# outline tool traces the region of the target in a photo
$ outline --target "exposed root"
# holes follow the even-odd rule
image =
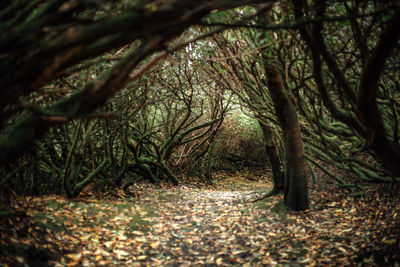
[[[273,188],[272,190],[263,196],[260,197],[252,200],[247,201],[250,203],[252,203],[257,202],[263,200],[272,196],[280,193],[281,191],[281,190]]]

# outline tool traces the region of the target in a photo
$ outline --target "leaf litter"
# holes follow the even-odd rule
[[[367,197],[353,198],[336,188],[323,190],[314,185],[310,192],[312,208],[304,212],[289,212],[282,203],[282,196],[276,196],[254,203],[248,201],[256,198],[271,188],[271,184],[264,179],[252,180],[242,176],[222,174],[213,185],[204,187],[184,186],[161,189],[149,186],[134,198],[107,200],[92,197],[71,201],[58,196],[44,196],[13,200],[14,214],[8,218],[1,218],[0,266],[141,266],[331,266],[335,265],[346,266],[399,266],[399,199],[378,189],[368,192]]]

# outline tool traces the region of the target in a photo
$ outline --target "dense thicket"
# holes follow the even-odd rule
[[[350,185],[325,166],[332,165],[364,181],[398,183],[400,174],[399,116],[399,45],[400,7],[397,1],[234,1],[72,1],[2,1],[0,15],[0,76],[0,158],[2,177],[0,184],[3,191],[21,193],[63,192],[67,197],[76,197],[88,184],[128,186],[141,177],[158,184],[163,179],[179,184],[179,174],[189,173],[201,176],[211,183],[214,164],[228,158],[238,166],[247,160],[249,150],[259,159],[267,157],[273,173],[274,188],[272,193],[284,191],[286,204],[293,209],[302,210],[308,207],[306,169],[316,181],[313,168],[320,168],[344,187],[360,189],[357,181]],[[247,133],[233,126],[238,109],[250,116],[245,122]]]

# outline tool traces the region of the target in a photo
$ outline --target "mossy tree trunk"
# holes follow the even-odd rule
[[[331,54],[324,32],[323,21],[319,21],[312,24],[299,27],[299,31],[310,52],[313,65],[313,77],[325,107],[335,119],[345,124],[367,142],[371,150],[375,153],[377,158],[393,177],[400,177],[400,147],[394,140],[397,133],[392,138],[386,129],[382,111],[378,104],[378,96],[382,91],[378,82],[383,78],[384,68],[389,58],[397,49],[400,36],[400,9],[396,7],[382,29],[376,42],[369,44],[363,42],[358,45],[364,47],[361,51],[363,63],[356,76],[352,74],[352,79],[359,79],[359,86],[354,86],[346,76],[345,69],[340,69],[341,61]],[[299,21],[309,18],[310,7],[305,0],[293,0],[295,18]],[[341,88],[348,102],[341,107],[337,105],[330,93],[331,88]],[[313,9],[317,17],[324,17],[328,8],[328,1],[314,1]],[[330,85],[326,80],[330,76],[334,77]],[[353,109],[343,108],[343,106],[353,106]],[[343,93],[340,91],[333,91],[338,95]],[[357,22],[353,19],[352,24]],[[327,69],[323,68],[326,63]]]
[[[84,1],[37,1],[22,0],[1,2],[0,51],[2,58],[0,65],[0,165],[4,165],[17,158],[29,147],[36,138],[44,133],[51,126],[84,116],[88,116],[115,96],[115,94],[150,68],[158,61],[165,58],[170,52],[184,48],[183,44],[170,48],[146,63],[141,68],[137,68],[145,58],[168,47],[168,43],[192,25],[198,24],[207,15],[215,10],[225,10],[245,5],[269,2],[265,0],[225,1],[188,1],[184,0],[168,1],[161,1],[154,10],[150,10],[146,1],[135,3],[135,8],[128,8],[107,14],[100,18],[85,16],[92,13],[97,4]],[[35,92],[50,82],[66,75],[71,68],[85,61],[102,55],[107,52],[140,41],[139,45],[110,68],[103,71],[99,78],[79,88],[72,95],[68,94],[62,99],[43,108],[29,108],[19,105],[19,99]],[[111,5],[110,10],[118,9],[119,4]],[[12,118],[19,114],[24,114],[16,119]],[[132,76],[134,68],[136,73]]]

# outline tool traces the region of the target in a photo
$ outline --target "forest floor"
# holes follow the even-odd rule
[[[250,201],[271,190],[271,184],[265,176],[220,173],[215,176],[216,182],[209,186],[189,185],[157,188],[148,184],[139,184],[131,188],[132,195],[121,191],[114,192],[120,197],[100,197],[88,194],[72,202],[58,195],[13,199],[14,210],[12,216],[0,217],[0,266],[289,266],[399,266],[400,256],[400,207],[398,198],[387,193],[382,186],[374,187],[364,196],[355,198],[333,184],[310,184],[311,209],[303,212],[287,211],[282,203],[282,196],[275,196],[254,203]]]

